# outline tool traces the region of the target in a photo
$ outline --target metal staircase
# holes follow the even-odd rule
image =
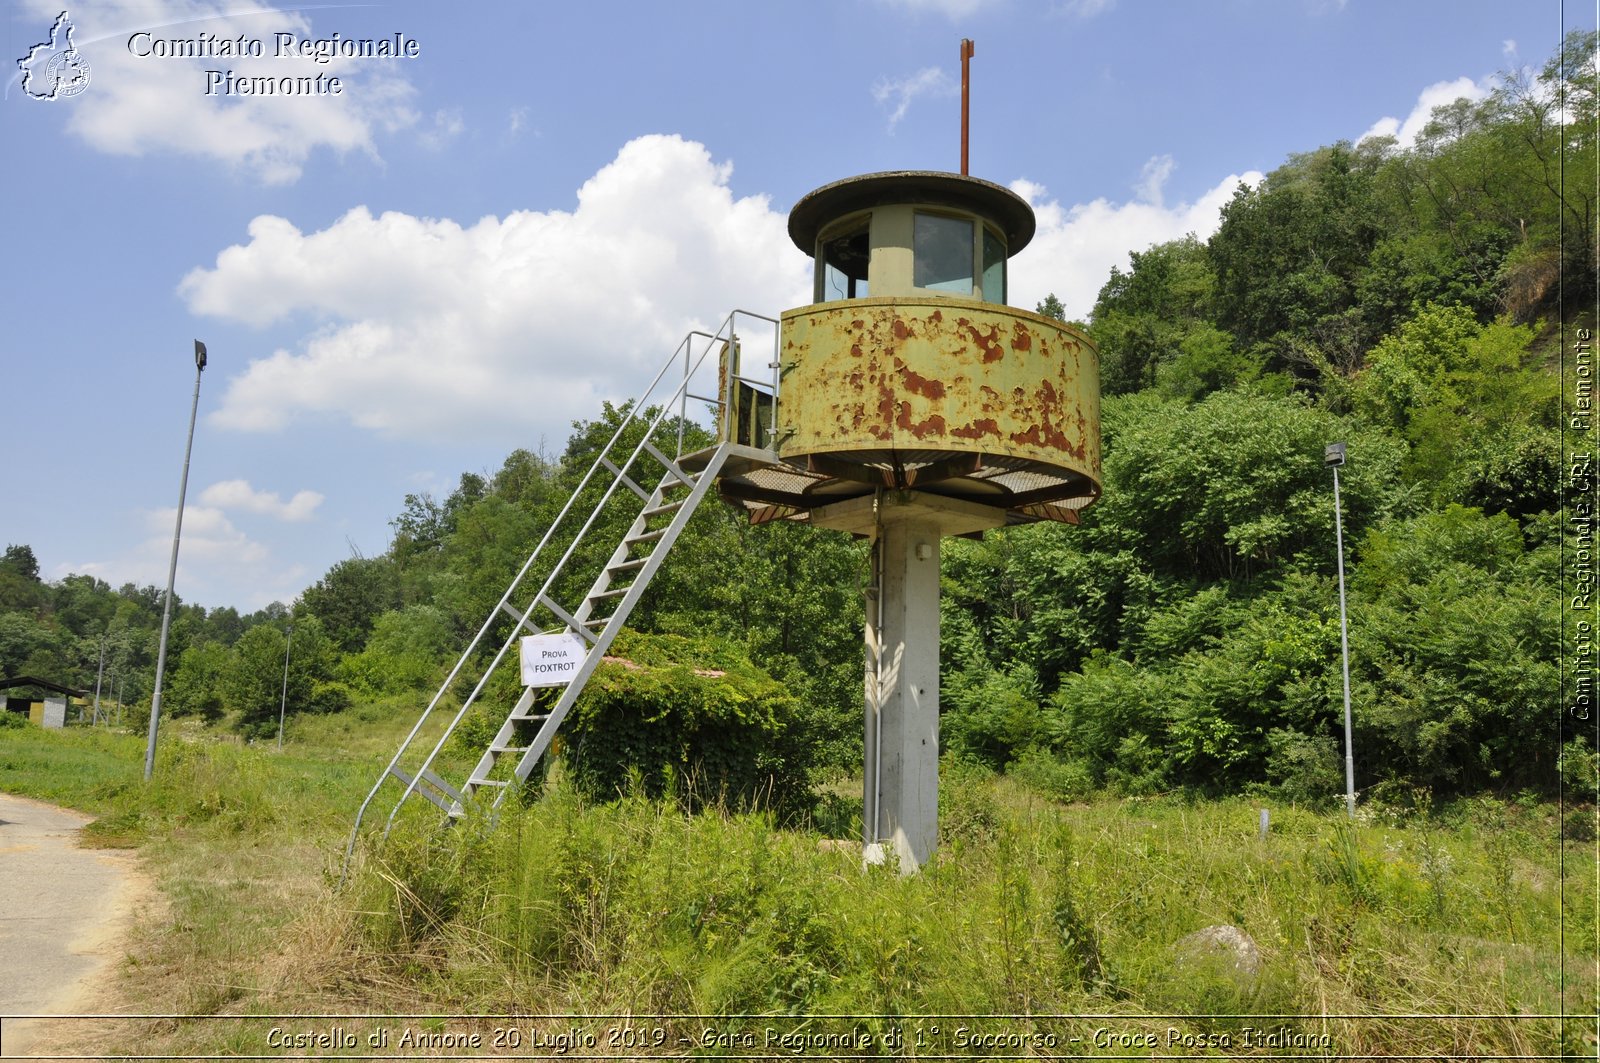
[[[689,332],[641,397],[624,409],[623,420],[427,706],[362,803],[344,856],[347,869],[369,810],[386,785],[402,787],[384,823],[385,835],[413,795],[433,803],[449,822],[464,817],[474,806],[497,810],[514,788],[528,780],[549,752],[560,726],[731,455],[741,467],[777,464],[776,454],[747,440],[749,424],[772,425],[778,384],[778,322],[762,315],[735,310],[715,333]],[[447,781],[450,741],[473,708],[507,686],[490,682],[500,668],[517,664],[515,650],[524,636],[563,634],[576,643],[577,667],[557,686],[525,681],[493,737],[458,787]],[[740,375],[741,334],[771,333],[770,375],[758,380]],[[715,445],[690,452],[684,451],[691,401],[708,403],[716,418]],[[433,713],[476,672],[471,690],[429,748],[419,740]],[[697,394],[691,388],[709,377],[715,366],[715,395]],[[610,553],[580,597],[569,589],[581,585],[605,552]],[[499,649],[482,663],[498,635]]]

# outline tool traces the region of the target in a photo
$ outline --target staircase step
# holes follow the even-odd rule
[[[631,559],[613,564],[607,571],[614,575],[629,571],[633,571],[643,567],[649,561],[648,557]]]
[[[665,502],[658,506],[647,508],[641,512],[641,516],[646,518],[676,511],[681,509],[686,499],[680,499],[675,501]]]
[[[662,538],[666,533],[667,529],[664,528],[651,531],[642,532],[636,535],[628,537],[625,542],[630,545],[656,541]]]
[[[507,787],[513,785],[513,781],[505,780],[481,779],[472,779],[468,781],[468,786],[475,787],[491,786],[496,787]]]
[[[614,588],[604,591],[591,594],[588,597],[588,601],[595,602],[623,597],[632,589],[632,585],[620,588]]]

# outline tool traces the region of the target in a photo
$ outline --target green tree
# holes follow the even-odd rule
[[[36,583],[40,581],[38,561],[31,547],[25,544],[8,544],[0,561],[0,571]]]
[[[1519,70],[1503,72],[1495,89],[1484,101],[1459,101],[1437,110],[1408,159],[1411,177],[1424,194],[1415,201],[1429,228],[1446,236],[1460,260],[1482,259],[1482,246],[1500,247],[1495,278],[1506,307],[1523,320],[1553,299],[1559,277],[1568,297],[1580,301],[1594,289],[1596,264],[1594,241],[1596,198],[1593,182],[1577,175],[1595,172],[1595,31],[1574,31],[1532,80]]]
[[[1429,305],[1419,311],[1373,349],[1351,388],[1355,409],[1376,423],[1392,426],[1413,444],[1404,470],[1439,502],[1484,501],[1517,516],[1554,508],[1558,500],[1557,380],[1530,352],[1534,330],[1501,320],[1483,327],[1465,307]],[[1520,426],[1515,438],[1506,433],[1506,425]]]
[[[1214,323],[1263,361],[1265,370],[1290,370],[1310,382],[1320,371],[1320,362],[1352,367],[1375,336],[1373,325],[1361,316],[1358,297],[1362,273],[1389,220],[1375,189],[1375,175],[1384,162],[1379,154],[1342,143],[1293,157],[1254,188],[1241,186],[1223,210],[1221,223],[1206,247],[1214,274]]]
[[[1191,407],[1143,394],[1106,406],[1103,416],[1110,438],[1105,455],[1106,496],[1085,518],[1104,533],[1100,538],[1136,552],[1157,574],[1177,579],[1250,579],[1267,575],[1299,559],[1323,571],[1332,561],[1331,481],[1322,459],[1327,442],[1348,440],[1352,457],[1343,479],[1346,520],[1360,527],[1406,503],[1397,476],[1403,449],[1379,434],[1363,430],[1294,398],[1273,399],[1222,392]]]
[[[116,613],[116,601],[106,583],[92,576],[70,574],[52,586],[53,608],[57,624],[76,635],[99,635]]]
[[[368,558],[357,556],[336,563],[322,578],[302,592],[297,604],[297,612],[316,617],[340,651],[348,653],[358,651],[365,642],[377,617],[401,605],[400,581],[395,562],[388,557]]]
[[[53,632],[32,617],[18,612],[0,613],[0,675],[9,678],[21,675],[37,675],[41,678],[48,678],[36,672],[44,654],[53,654],[57,647],[57,639]]]
[[[435,686],[443,672],[446,659],[457,647],[456,629],[445,611],[435,606],[419,604],[386,613],[378,618],[364,648],[358,653],[344,657],[337,666],[338,674],[348,683],[369,694],[393,694]]]
[[[550,504],[553,481],[556,471],[551,461],[539,454],[520,448],[508,455],[500,470],[494,476],[490,489],[492,493],[516,505],[533,512],[540,511]]]
[[[219,720],[224,714],[225,705],[224,684],[230,661],[229,648],[214,641],[203,641],[188,646],[177,659],[177,666],[169,680],[164,702],[174,716],[195,715],[209,722]]]
[[[1362,544],[1362,562],[1351,579],[1351,627],[1354,697],[1364,773],[1370,778],[1394,778],[1446,792],[1468,792],[1483,787],[1554,786],[1559,735],[1548,723],[1550,691],[1559,690],[1559,607],[1555,545],[1525,552],[1523,534],[1514,520],[1454,505],[1368,534]]]
[[[295,621],[291,647],[286,632],[271,624],[258,624],[247,631],[233,648],[221,683],[226,706],[235,714],[235,728],[248,737],[261,737],[275,733],[281,704],[286,714],[334,711],[347,705],[349,695],[338,685],[332,682],[336,651],[316,618],[308,617]],[[287,698],[284,693],[286,653],[288,662]]]
[[[1191,235],[1180,240],[1154,245],[1144,252],[1131,252],[1129,272],[1115,267],[1098,296],[1091,317],[1090,334],[1100,353],[1102,394],[1110,395],[1131,393],[1154,385],[1165,367],[1186,359],[1190,364],[1181,372],[1208,390],[1255,376],[1258,368],[1247,359],[1233,357],[1232,339],[1213,325],[1209,318],[1213,286],[1212,269],[1206,248]]]
[[[204,626],[204,636],[206,640],[218,642],[225,646],[231,646],[243,633],[246,627],[236,608],[228,606],[213,609],[206,616]]]

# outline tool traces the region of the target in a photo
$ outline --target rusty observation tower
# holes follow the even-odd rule
[[[346,854],[352,853],[363,816],[387,778],[406,787],[388,822],[410,796],[422,796],[455,819],[487,787],[497,808],[509,788],[528,779],[579,693],[696,507],[712,488],[756,523],[788,519],[870,539],[872,565],[866,613],[864,859],[913,872],[930,858],[937,840],[939,697],[939,540],[1037,520],[1077,523],[1079,510],[1099,497],[1101,482],[1098,364],[1095,350],[1078,330],[1057,320],[1007,305],[1007,263],[1036,232],[1033,209],[1010,189],[966,175],[965,92],[961,173],[906,171],[867,174],[827,184],[800,199],[789,214],[788,235],[814,261],[813,302],[771,318],[736,310],[716,333],[692,332],[628,415],[648,422],[637,446],[622,425],[363,802]],[[539,561],[562,522],[584,520],[576,501],[592,481],[605,490],[595,514],[618,498],[638,512],[582,599],[558,602],[556,588],[577,540],[543,578]],[[466,781],[457,789],[434,769],[447,739],[519,641],[525,689]],[[485,653],[485,640],[510,617],[517,623],[431,751],[419,761],[407,754],[429,714]],[[686,453],[681,424],[690,399],[708,399],[716,412],[716,445]],[[744,331],[753,318],[771,333],[770,363],[747,371]],[[701,363],[716,365],[715,397],[693,391]],[[530,642],[547,663],[529,671]],[[579,541],[599,525],[591,515],[577,533]],[[963,41],[963,89],[971,44]]]
[[[936,840],[939,650],[939,541],[946,535],[977,535],[991,527],[1042,520],[1072,523],[1101,490],[1098,368],[1095,351],[1079,331],[1056,320],[1006,305],[1007,260],[1034,236],[1034,215],[1026,201],[999,185],[955,173],[907,171],[862,175],[823,186],[798,201],[789,216],[789,235],[814,261],[814,303],[782,313],[778,353],[780,381],[769,426],[747,411],[762,395],[733,396],[728,423],[768,433],[775,464],[755,455],[727,463],[717,484],[722,498],[746,508],[755,522],[786,518],[850,532],[872,540],[872,585],[867,606],[865,837],[868,861],[892,855],[906,871],[925,863]]]

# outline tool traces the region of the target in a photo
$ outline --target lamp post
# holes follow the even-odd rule
[[[200,341],[194,340],[196,379],[183,467],[180,483],[180,492],[163,614],[144,768],[144,780],[149,781],[152,775],[157,738],[164,672],[167,649],[186,490],[202,374],[207,362],[206,346]]]
[[[1343,714],[1347,813],[1352,820],[1355,815],[1355,796],[1349,666],[1348,632],[1342,537],[1342,521],[1339,482],[1339,469],[1346,461],[1346,444],[1339,442],[1325,446],[1325,463],[1333,472],[1337,561],[1340,613],[1343,692]]]
[[[286,646],[282,693],[280,704],[280,715],[278,724],[277,747],[281,753],[283,742],[283,737],[289,667],[293,628],[292,624],[287,627],[286,634]]]
[[[93,710],[91,725],[98,725],[101,719],[100,708],[100,700],[101,688],[104,676],[104,669],[106,645],[106,639],[103,634],[101,641]]]

